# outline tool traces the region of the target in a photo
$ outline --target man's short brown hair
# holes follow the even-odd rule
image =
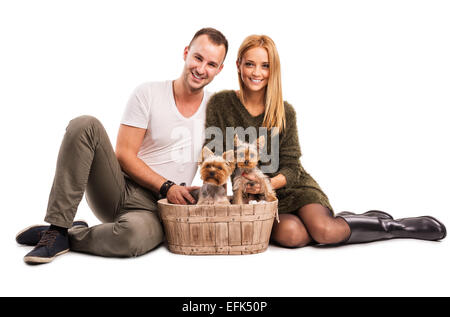
[[[215,44],[219,46],[224,44],[225,48],[225,53],[224,60],[226,56],[228,49],[228,42],[224,35],[219,31],[213,28],[203,28],[198,31],[197,31],[189,44],[189,48],[190,47],[194,40],[198,37],[202,35],[207,35],[210,40]]]

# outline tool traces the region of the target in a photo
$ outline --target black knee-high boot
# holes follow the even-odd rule
[[[359,215],[381,218],[386,218],[393,219],[393,217],[389,214],[387,212],[376,210],[369,210]],[[355,213],[347,211],[343,211],[335,215],[338,216],[345,216],[352,215],[356,215]]]
[[[388,239],[399,238],[410,238],[435,241],[445,238],[446,234],[446,230],[445,225],[433,217],[427,216],[407,218],[397,219],[383,218],[364,215],[337,215],[345,220],[348,224],[351,230],[350,236],[347,240],[342,242],[342,244],[348,244],[369,242]]]

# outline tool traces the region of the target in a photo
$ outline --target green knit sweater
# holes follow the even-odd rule
[[[327,207],[332,211],[332,209],[327,197],[323,192],[315,180],[304,170],[300,162],[301,151],[299,144],[295,110],[289,103],[284,102],[286,121],[286,128],[279,136],[279,166],[278,171],[266,174],[271,178],[281,173],[285,176],[287,183],[284,187],[276,190],[278,199],[279,213],[285,213],[295,211],[307,204],[312,203],[319,203]],[[243,105],[233,90],[226,90],[215,94],[211,97],[207,106],[206,115],[206,128],[211,127],[217,127],[221,129],[224,136],[226,135],[226,127],[241,127],[245,129],[249,127],[256,127],[257,131],[262,126],[264,113],[258,116],[252,116]],[[266,140],[267,144],[267,149],[271,149],[270,131]],[[207,137],[204,144],[208,144],[212,139]],[[224,139],[223,149],[226,149],[225,138]]]

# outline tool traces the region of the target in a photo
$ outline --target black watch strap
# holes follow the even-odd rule
[[[175,185],[175,183],[169,180],[165,181],[160,188],[159,193],[161,198],[166,198],[168,192],[171,186]]]

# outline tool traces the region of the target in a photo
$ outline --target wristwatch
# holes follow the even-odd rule
[[[165,181],[160,188],[159,192],[160,196],[160,199],[165,198],[166,198],[168,192],[171,186],[175,185],[175,183],[169,180]]]

